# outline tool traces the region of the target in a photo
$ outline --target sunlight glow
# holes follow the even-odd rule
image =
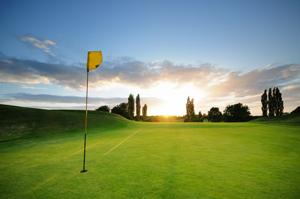
[[[185,114],[185,106],[188,95],[190,98],[194,98],[195,102],[201,100],[207,95],[206,91],[197,88],[192,84],[177,85],[173,83],[169,82],[161,82],[156,86],[148,90],[148,92],[152,94],[152,96],[156,96],[164,100],[163,101],[163,102],[157,106],[149,110],[149,114],[154,115],[181,115]]]

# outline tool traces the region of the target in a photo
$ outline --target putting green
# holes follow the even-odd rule
[[[106,124],[93,125],[88,134],[87,161],[88,173],[80,173],[82,165],[82,156],[83,134],[80,130],[70,130],[64,133],[49,134],[41,136],[26,137],[0,143],[1,162],[0,167],[1,172],[0,185],[0,198],[105,198],[109,199],[136,198],[147,198],[151,199],[160,198],[239,198],[243,199],[248,198],[300,198],[300,135],[299,126],[250,123],[142,123],[112,120]]]

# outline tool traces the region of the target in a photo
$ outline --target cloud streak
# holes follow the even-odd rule
[[[289,85],[297,85],[300,81],[300,64],[290,64],[288,65],[284,65],[261,69],[254,70],[249,72],[245,73],[232,72],[228,74],[226,80],[221,85],[217,85],[213,87],[214,91],[214,95],[219,96],[225,95],[227,93],[235,93],[235,95],[239,97],[244,96],[257,94],[257,92],[267,88],[277,86],[282,88]]]
[[[68,87],[72,88],[77,89],[84,85],[84,68],[76,66],[71,66],[59,64],[52,64],[29,60],[25,60],[10,58],[0,59],[0,81],[2,82],[26,84],[54,84]]]
[[[46,39],[45,40],[39,39],[37,37],[29,35],[23,35],[25,36],[21,36],[20,39],[21,41],[31,46],[32,47],[36,48],[47,54],[47,55],[54,56],[54,54],[51,49],[54,46],[56,46],[56,42],[52,40]]]

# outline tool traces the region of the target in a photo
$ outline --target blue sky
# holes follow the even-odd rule
[[[269,67],[281,66],[300,63],[300,1],[242,1],[224,1],[218,0],[204,1],[59,1],[27,1],[0,1],[0,51],[6,59],[30,60],[50,64],[60,64],[64,66],[84,67],[87,50],[102,49],[105,61],[103,66],[112,67],[121,62],[129,64],[133,62],[139,62],[147,67],[152,67],[155,62],[159,67],[165,66],[164,61],[172,62],[170,67],[181,67],[202,68],[208,65],[212,68],[217,67],[218,71],[248,73],[254,70],[264,70]],[[98,86],[99,92],[94,92],[94,97],[127,97],[127,92],[136,92],[143,93],[148,97],[156,97],[162,88],[169,90],[175,89],[179,86],[170,86],[167,82],[179,81],[177,76],[167,79],[163,77],[164,82],[157,80],[160,87],[151,93],[149,86],[143,87],[136,82],[125,79],[118,80],[118,85],[111,83],[121,76],[120,71],[108,71],[117,74]],[[62,95],[81,95],[81,88],[71,88],[57,80],[49,80],[41,82],[4,80],[1,81],[1,93],[2,97],[13,91],[20,93]],[[290,86],[290,82],[298,82],[298,76],[272,86]],[[293,105],[300,100],[296,97],[291,95]],[[121,72],[128,73],[124,63]],[[185,80],[181,79],[177,84],[183,84]],[[195,88],[198,83],[191,82]],[[101,75],[101,71],[97,71],[97,75]],[[43,77],[48,78],[46,72]],[[225,72],[219,78],[225,76]],[[191,95],[197,93],[193,91]]]
[[[209,62],[222,66],[237,69],[256,67],[274,63],[283,64],[299,62],[300,42],[300,1],[276,1],[222,1],[75,1],[71,3],[67,1],[5,1],[1,3],[1,51],[9,55],[27,58],[43,57],[31,52],[15,38],[27,34],[49,39],[56,41],[58,45],[55,50],[60,59],[70,62],[85,62],[85,52],[90,49],[102,49],[106,56],[127,56],[145,61],[162,60],[167,59],[176,62],[192,63],[199,62]]]

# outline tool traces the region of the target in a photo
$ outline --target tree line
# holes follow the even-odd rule
[[[194,99],[189,97],[188,96],[186,104],[186,114],[184,117],[184,122],[201,122],[205,121],[218,122],[224,121],[225,122],[241,122],[248,121],[254,117],[251,114],[248,106],[241,103],[226,106],[226,107],[222,113],[218,107],[213,107],[205,114],[202,114],[200,110],[197,115],[195,112]],[[130,94],[127,103],[123,102],[115,106],[110,110],[110,109],[107,105],[99,107],[97,110],[118,114],[122,116],[131,120],[135,120],[152,121],[161,120],[161,116],[153,117],[147,117],[147,104],[144,104],[141,108],[141,101],[139,93],[135,99],[133,94]],[[261,97],[261,101],[262,106],[261,108],[263,117],[279,117],[283,115],[284,103],[282,98],[282,94],[277,86],[264,91]],[[174,120],[178,120],[178,118],[173,118]]]
[[[213,107],[209,110],[207,114],[201,114],[200,110],[197,116],[195,113],[194,106],[194,100],[189,98],[188,96],[186,106],[186,112],[185,121],[189,122],[198,121],[200,122],[206,120],[214,122],[218,122],[222,121],[229,122],[238,122],[249,121],[251,118],[251,114],[248,106],[241,103],[226,106],[225,111],[221,112],[218,107]],[[261,96],[262,112],[263,117],[279,117],[283,115],[284,103],[282,98],[282,94],[277,86],[273,88],[269,88],[267,93],[266,89]]]
[[[261,111],[262,109],[262,115],[265,117],[279,117],[283,115],[284,105],[283,98],[282,100],[282,95],[278,87],[274,87],[273,89],[271,88],[270,87],[267,94],[267,90],[264,90],[264,92],[261,96],[261,102],[262,106]]]
[[[128,99],[127,103],[124,102],[119,104],[115,106],[110,110],[110,109],[107,105],[101,106],[97,109],[96,110],[100,111],[109,112],[113,113],[118,114],[128,119],[133,120],[138,120],[136,121],[142,120],[146,120],[147,118],[147,112],[148,108],[147,104],[144,104],[142,108],[142,115],[141,112],[141,104],[140,95],[138,94],[135,100],[133,94],[130,94],[128,98]]]
[[[194,106],[194,100],[189,97],[187,98],[186,109],[186,115],[184,121],[187,122],[202,122],[206,120],[213,122],[219,122],[223,121],[228,122],[238,122],[249,121],[251,118],[251,114],[249,110],[249,107],[240,103],[229,105],[226,107],[222,114],[218,107],[213,107],[209,110],[207,114],[202,114],[200,110],[197,116],[195,113]]]

